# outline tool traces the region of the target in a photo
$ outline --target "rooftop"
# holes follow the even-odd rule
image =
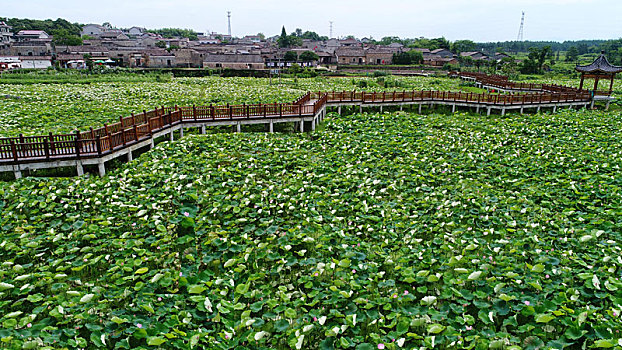
[[[574,68],[578,71],[584,73],[606,73],[613,74],[617,73],[622,72],[622,66],[615,66],[609,63],[605,55],[605,51],[602,51],[600,56],[591,64],[582,66],[578,65]]]

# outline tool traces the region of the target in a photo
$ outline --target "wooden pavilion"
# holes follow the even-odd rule
[[[583,89],[584,79],[595,79],[593,93],[594,97],[601,96],[610,97],[613,89],[613,84],[616,73],[622,72],[622,67],[610,64],[607,59],[603,50],[600,56],[591,64],[583,66],[578,65],[574,68],[579,72],[581,72],[581,80],[579,89]],[[609,90],[598,91],[598,85],[600,80],[609,80],[610,82]]]

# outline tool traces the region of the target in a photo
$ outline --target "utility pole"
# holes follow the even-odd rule
[[[522,42],[524,39],[524,26],[525,12],[523,11],[522,13],[521,22],[517,38],[517,41]]]
[[[231,29],[231,11],[229,11],[227,12],[228,22],[228,34],[230,38],[232,34]]]

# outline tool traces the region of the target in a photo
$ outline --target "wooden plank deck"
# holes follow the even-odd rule
[[[462,78],[474,81],[483,86],[514,91],[523,91],[527,93],[498,95],[458,92],[425,90],[415,91],[369,92],[346,91],[336,92],[309,92],[291,103],[163,107],[122,118],[118,122],[95,129],[65,134],[0,138],[0,172],[12,171],[20,179],[22,170],[75,166],[79,176],[84,172],[83,165],[98,164],[100,176],[105,174],[105,161],[126,155],[131,160],[133,150],[147,146],[152,147],[155,139],[168,134],[173,140],[173,132],[179,130],[182,137],[184,127],[199,127],[204,132],[206,126],[235,125],[240,132],[240,125],[255,124],[267,124],[271,133],[274,123],[293,122],[299,123],[301,133],[305,128],[305,123],[310,124],[310,131],[325,117],[327,107],[337,107],[340,113],[342,106],[359,106],[362,112],[363,107],[418,105],[420,110],[423,105],[449,105],[454,112],[457,107],[475,107],[478,113],[484,108],[489,116],[493,109],[505,114],[506,110],[533,108],[539,109],[550,107],[554,110],[559,107],[588,106],[592,98],[588,91],[555,85],[537,84],[520,84],[509,82],[506,77],[484,75],[477,73],[449,73]]]

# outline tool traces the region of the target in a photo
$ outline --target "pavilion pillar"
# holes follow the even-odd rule
[[[579,85],[579,90],[582,90],[583,89],[584,79],[584,74],[581,75],[580,87]]]
[[[613,88],[614,79],[615,75],[613,74],[611,77],[609,91],[609,95],[611,95]]]
[[[597,77],[596,76],[593,90],[595,94],[598,88],[599,78]]]

